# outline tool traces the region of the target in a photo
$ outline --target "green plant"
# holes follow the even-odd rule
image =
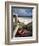
[[[31,23],[27,24],[27,30],[32,32],[32,21]]]

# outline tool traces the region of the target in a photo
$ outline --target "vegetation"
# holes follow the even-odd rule
[[[26,25],[27,26],[27,30],[32,32],[32,22]]]
[[[23,24],[25,23],[20,23],[19,26],[19,28],[27,29],[27,30],[32,32],[32,22],[26,25]]]
[[[32,32],[32,22],[26,25],[23,24],[25,23],[19,23],[19,28],[27,29],[27,30]],[[13,23],[13,31],[17,25],[16,23]]]

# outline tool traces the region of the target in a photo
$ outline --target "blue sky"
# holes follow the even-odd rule
[[[17,14],[19,16],[32,16],[32,8],[13,8],[13,14]]]

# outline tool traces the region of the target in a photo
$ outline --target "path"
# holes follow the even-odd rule
[[[18,23],[14,31],[13,36],[14,38],[19,27],[19,23]]]

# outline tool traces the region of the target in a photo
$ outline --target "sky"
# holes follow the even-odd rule
[[[14,7],[16,8],[12,8],[12,12],[13,14],[17,14],[19,16],[32,16],[32,8],[27,7],[29,8],[22,8]]]

